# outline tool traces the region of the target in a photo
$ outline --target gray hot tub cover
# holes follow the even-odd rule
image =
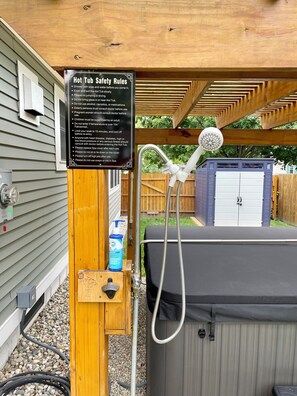
[[[181,231],[182,239],[221,239],[268,239],[272,242],[255,243],[251,242],[228,243],[224,242],[183,244],[183,251],[186,285],[186,299],[187,303],[186,316],[187,321],[272,321],[297,321],[297,243],[288,242],[284,240],[297,239],[297,231],[296,227],[280,228],[228,227],[182,227]],[[179,320],[181,313],[180,277],[178,263],[178,251],[176,243],[168,244],[167,267],[158,317],[162,320]],[[145,247],[145,263],[147,282],[147,299],[149,310],[153,311],[159,283],[163,250],[163,243],[147,243]],[[160,226],[146,228],[145,239],[163,239],[164,233],[164,227]],[[168,239],[173,239],[177,237],[175,227],[169,227]],[[281,238],[281,242],[274,241]]]

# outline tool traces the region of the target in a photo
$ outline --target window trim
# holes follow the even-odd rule
[[[120,170],[116,169],[113,169],[108,171],[108,180],[109,194],[111,194],[120,189],[121,183],[121,177]],[[110,184],[111,178],[111,176],[112,172],[118,172],[118,184],[114,185],[116,186],[111,187],[111,182]],[[117,177],[114,178],[117,179]]]
[[[66,165],[66,161],[61,160],[61,145],[60,124],[60,110],[59,103],[60,99],[63,103],[65,103],[65,99],[64,92],[57,84],[54,84],[54,106],[55,128],[55,143],[56,165],[56,170],[59,171],[65,171],[67,170]]]

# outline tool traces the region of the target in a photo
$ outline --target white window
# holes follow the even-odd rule
[[[56,156],[56,170],[62,171],[66,171],[66,138],[65,107],[64,91],[56,85],[54,87],[55,113],[55,134]]]
[[[110,170],[109,173],[109,190],[111,191],[113,189],[119,188],[120,184],[120,171],[118,170]]]

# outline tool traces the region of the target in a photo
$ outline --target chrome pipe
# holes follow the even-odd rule
[[[184,243],[197,243],[201,244],[206,243],[296,243],[297,239],[182,239],[181,242]],[[164,239],[146,239],[148,240],[144,240],[140,241],[140,246],[141,244],[152,243],[164,243]],[[168,238],[167,243],[176,243],[179,241],[176,239],[169,239]]]
[[[142,165],[142,157],[143,153],[147,150],[153,150],[159,154],[166,164],[171,162],[158,146],[151,144],[149,144],[144,146],[139,150],[138,155],[138,170],[137,175],[136,198],[136,210],[135,221],[136,225],[135,240],[134,268],[133,269],[133,293],[134,297],[133,316],[132,344],[131,378],[131,396],[135,396],[136,388],[136,378],[137,356],[138,323],[139,298],[140,280],[141,282],[140,273],[140,225],[141,203],[141,187]]]

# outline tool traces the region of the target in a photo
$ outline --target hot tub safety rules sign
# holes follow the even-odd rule
[[[67,167],[72,168],[99,169],[133,169],[134,164],[135,106],[135,73],[123,71],[77,70],[65,70],[66,91],[67,153]]]

